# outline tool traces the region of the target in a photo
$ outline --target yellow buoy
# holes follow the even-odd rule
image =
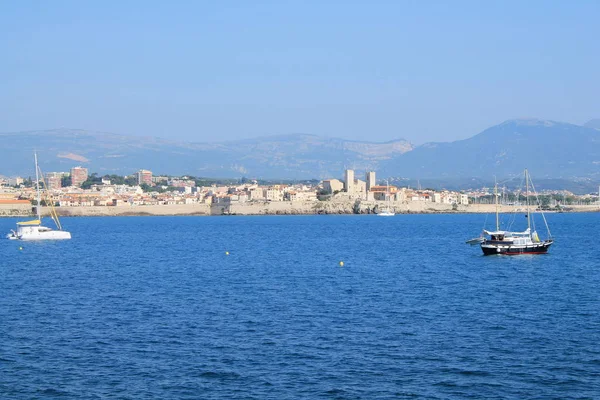
[[[226,250],[225,255],[229,255],[229,252],[227,251]]]
[[[340,261],[339,264],[342,268],[344,266],[344,262],[342,261]]]
[[[23,247],[19,247],[19,250],[23,250]]]

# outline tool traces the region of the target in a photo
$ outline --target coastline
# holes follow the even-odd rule
[[[257,202],[235,203],[226,205],[214,204],[141,205],[131,206],[94,206],[56,207],[58,214],[63,217],[94,216],[207,216],[232,215],[317,215],[346,214],[376,214],[378,202],[337,202],[333,201],[321,202],[310,201],[304,202]],[[495,213],[495,205],[478,204],[458,205],[414,201],[414,202],[391,204],[397,214],[469,214]],[[5,209],[0,212],[0,217],[26,217],[32,214],[29,209]],[[570,206],[568,212],[599,212],[600,208],[596,205],[589,206]],[[523,207],[511,206],[500,206],[500,213],[512,213],[522,211]],[[43,215],[48,215],[49,209],[43,208]],[[544,211],[551,214],[557,211]]]

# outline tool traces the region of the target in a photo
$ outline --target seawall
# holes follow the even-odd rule
[[[220,215],[293,215],[334,214],[375,214],[382,203],[362,201],[353,202],[349,201],[328,201],[270,202],[259,202],[233,203],[229,205],[214,204],[164,205],[110,206],[56,207],[56,209],[60,216],[141,216],[145,215],[168,216],[178,216],[195,215],[199,216]],[[397,214],[420,213],[495,213],[495,206],[476,204],[454,206],[449,204],[443,204],[427,202],[410,202],[391,204]],[[26,208],[12,208],[0,209],[0,216],[24,216],[31,215],[31,207]],[[592,206],[575,206],[569,207],[569,211],[578,212],[596,212],[600,210],[597,204]],[[500,213],[524,212],[523,207],[509,206],[501,206]],[[49,208],[43,208],[44,215],[49,214]]]

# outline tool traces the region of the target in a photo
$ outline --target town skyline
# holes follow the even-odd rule
[[[380,214],[384,209],[407,213],[456,212],[490,212],[490,206],[500,204],[513,210],[534,201],[535,207],[555,211],[573,210],[565,207],[580,206],[578,211],[588,211],[600,204],[598,194],[577,196],[567,191],[543,191],[527,190],[507,191],[498,187],[456,191],[443,189],[399,187],[378,181],[375,170],[366,172],[363,179],[352,170],[346,169],[342,180],[332,178],[318,182],[292,183],[260,183],[255,180],[225,183],[211,182],[207,184],[193,177],[176,177],[154,176],[152,171],[142,169],[127,177],[88,175],[87,168],[73,167],[67,177],[64,173],[50,172],[40,176],[38,182],[16,178],[15,181],[0,179],[0,215],[9,216],[26,215],[31,212],[31,206],[37,207],[41,192],[42,206],[49,206],[64,215],[192,215],[212,215],[309,214],[331,213],[338,214]]]

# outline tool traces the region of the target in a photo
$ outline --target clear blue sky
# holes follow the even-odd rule
[[[403,137],[417,143],[467,138],[490,126],[515,117],[537,117],[581,124],[592,118],[600,118],[600,1],[177,1],[0,1],[0,128],[1,132],[66,127],[197,141],[215,141],[291,133],[306,133],[345,138],[383,141]]]

